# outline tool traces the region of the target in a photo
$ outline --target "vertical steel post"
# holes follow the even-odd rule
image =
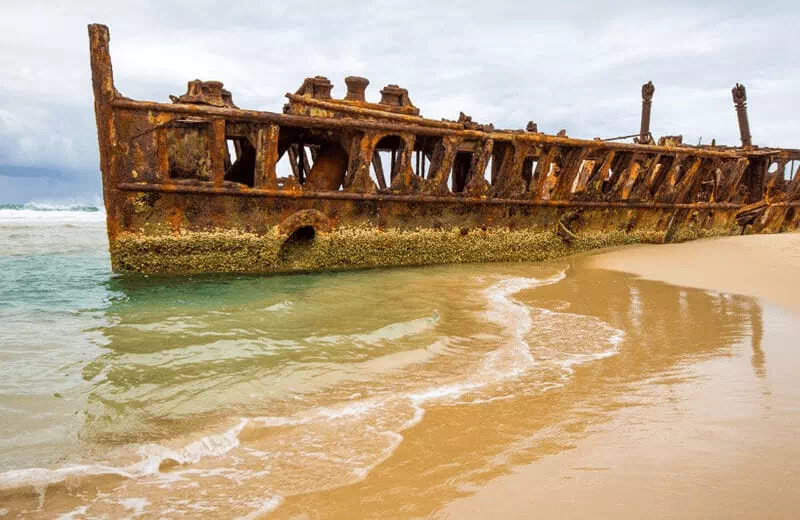
[[[651,141],[650,129],[651,111],[652,100],[655,90],[655,88],[651,80],[647,83],[642,85],[641,94],[642,92],[642,106],[640,130],[639,141],[641,143],[650,143]]]
[[[741,140],[743,147],[748,148],[752,146],[752,142],[747,112],[746,95],[746,90],[744,86],[737,83],[735,87],[732,90],[732,96],[736,109]]]

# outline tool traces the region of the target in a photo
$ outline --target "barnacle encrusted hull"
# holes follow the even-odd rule
[[[135,101],[121,96],[114,85],[106,26],[89,26],[95,104],[111,258],[114,270],[155,273],[245,272],[290,272],[466,262],[540,260],[605,246],[639,242],[665,242],[732,233],[780,232],[797,229],[800,218],[800,179],[794,167],[800,150],[754,147],[751,142],[744,86],[732,89],[743,146],[686,146],[679,135],[654,140],[649,130],[653,84],[643,85],[641,129],[632,143],[578,139],[541,133],[533,121],[523,130],[502,130],[475,122],[462,113],[457,121],[423,119],[405,89],[390,84],[382,89],[379,103],[366,102],[366,78],[346,77],[347,93],[342,100],[331,98],[332,83],[320,76],[307,78],[280,113],[241,110],[234,104],[232,95],[219,81],[190,81],[186,93],[165,103]]]
[[[664,233],[639,230],[631,232],[619,231],[586,233],[567,245],[557,232],[500,229],[464,231],[458,228],[440,230],[422,229],[411,231],[385,230],[365,228],[341,228],[328,233],[321,233],[311,242],[286,244],[281,236],[231,232],[191,232],[175,235],[145,236],[126,234],[120,237],[112,248],[116,268],[121,271],[154,274],[193,274],[213,272],[252,273],[288,273],[363,269],[391,266],[414,266],[461,263],[540,261],[599,248],[636,243],[663,243]],[[724,229],[692,229],[681,232],[676,241],[726,234]]]

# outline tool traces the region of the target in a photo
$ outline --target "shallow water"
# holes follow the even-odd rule
[[[743,358],[754,383],[729,398],[762,399],[766,379],[762,304],[751,298],[684,289],[588,267],[583,257],[542,264],[471,265],[277,277],[212,276],[187,278],[115,277],[109,271],[103,212],[0,208],[0,411],[0,513],[46,517],[200,515],[240,516],[305,513],[314,516],[425,516],[521,464],[572,448],[627,408],[649,405],[655,389],[690,384],[700,363],[713,358]],[[800,331],[796,317],[782,314],[777,318],[786,331]],[[799,396],[793,390],[779,397],[789,402]],[[792,431],[792,422],[776,435]]]

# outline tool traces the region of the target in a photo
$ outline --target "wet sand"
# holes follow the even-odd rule
[[[800,313],[800,233],[793,234],[755,235],[713,238],[678,244],[631,246],[595,256],[590,265],[595,267],[631,273],[652,280],[657,280],[676,285],[747,295],[761,298]]]
[[[592,268],[630,273],[642,278],[682,286],[760,298],[762,315],[751,323],[749,346],[743,342],[726,355],[708,357],[683,368],[679,377],[640,381],[636,405],[619,409],[613,419],[568,448],[535,458],[436,512],[440,518],[485,518],[797,518],[800,513],[800,447],[796,441],[800,430],[800,342],[796,331],[800,311],[800,234],[717,238],[673,245],[628,247],[589,257]],[[705,341],[698,329],[698,337],[670,338],[685,343],[674,348],[692,351],[693,344]],[[723,330],[709,320],[706,330],[720,335],[719,344],[725,343]],[[707,316],[688,313],[684,319],[702,322]],[[672,335],[670,331],[651,330],[651,334]]]

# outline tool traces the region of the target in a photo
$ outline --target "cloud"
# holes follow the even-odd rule
[[[652,128],[655,135],[683,133],[685,140],[736,144],[739,136],[729,90],[736,81],[747,84],[753,135],[755,143],[800,147],[795,129],[799,114],[795,88],[800,80],[800,56],[793,28],[800,22],[800,8],[796,3],[660,2],[561,2],[544,4],[495,0],[447,5],[430,2],[356,1],[345,4],[305,1],[286,3],[168,2],[28,2],[0,7],[0,164],[53,167],[75,172],[87,188],[98,190],[97,148],[88,59],[87,23],[107,23],[111,29],[111,48],[117,88],[129,97],[166,101],[169,94],[183,93],[187,79],[222,79],[240,107],[280,111],[286,91],[294,91],[306,76],[325,74],[335,83],[334,96],[344,96],[343,78],[354,73],[372,79],[367,97],[377,100],[381,86],[395,82],[409,89],[411,98],[427,117],[455,119],[461,109],[482,123],[492,121],[500,128],[523,128],[528,120],[538,121],[540,130],[554,133],[563,128],[576,137],[614,136],[638,132],[641,83],[651,80],[656,84]]]

